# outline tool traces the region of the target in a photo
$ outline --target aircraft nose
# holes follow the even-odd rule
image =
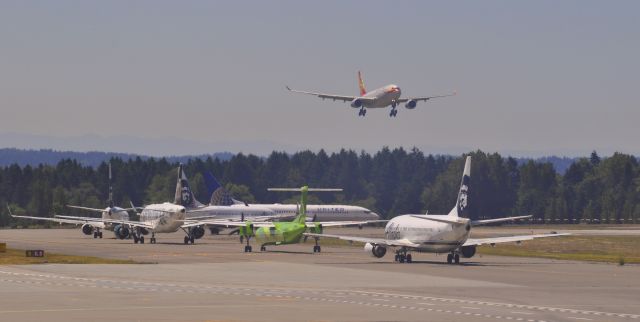
[[[380,215],[376,214],[378,213],[373,213],[373,211],[371,214],[372,220],[379,220],[381,219]]]

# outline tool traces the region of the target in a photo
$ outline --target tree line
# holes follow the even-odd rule
[[[210,157],[190,159],[184,166],[197,199],[208,204],[209,196],[203,173],[210,170],[236,198],[250,203],[297,202],[296,194],[268,192],[267,187],[296,187],[307,185],[314,187],[343,188],[345,192],[332,194],[310,194],[310,202],[351,204],[364,206],[387,218],[409,213],[445,214],[454,206],[465,156],[426,155],[416,148],[410,150],[385,148],[373,154],[345,149],[335,153],[303,151],[293,154],[273,152],[267,157],[236,154],[225,160]],[[555,171],[551,163],[530,161],[522,163],[510,157],[476,151],[468,154],[473,157],[469,204],[471,219],[524,215],[533,215],[536,220],[572,222],[586,219],[610,223],[635,221],[640,218],[640,168],[634,156],[618,153],[602,159],[594,151],[589,158],[580,158],[573,162],[562,175]],[[21,166],[14,164],[0,168],[0,203],[10,204],[14,212],[42,216],[57,214],[87,215],[81,211],[66,208],[67,203],[104,209],[108,193],[108,165],[105,161],[96,167],[85,166],[76,160],[65,159],[55,165]],[[112,158],[114,203],[126,207],[173,200],[178,163],[162,158],[134,158],[128,159]],[[0,226],[16,225],[4,207],[0,217]]]

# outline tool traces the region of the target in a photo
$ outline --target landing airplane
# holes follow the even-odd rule
[[[101,218],[91,217],[73,216],[57,215],[53,218],[46,217],[22,216],[13,215],[10,208],[9,211],[10,215],[15,218],[20,218],[36,220],[41,220],[53,222],[70,224],[81,225],[81,231],[86,235],[93,235],[93,238],[103,238],[103,229],[113,231],[116,237],[120,239],[125,239],[129,237],[129,233],[122,225],[116,224],[106,223],[102,221],[98,221],[99,219],[118,220],[129,220],[129,211],[135,210],[135,208],[123,208],[114,206],[112,184],[112,171],[110,162],[108,167],[109,173],[109,194],[106,208],[102,209],[71,205],[67,205],[67,207],[101,213]]]
[[[356,226],[385,222],[384,220],[360,221],[345,221],[323,222],[315,221],[315,217],[312,222],[306,222],[307,192],[312,191],[321,192],[342,191],[342,189],[323,189],[311,188],[306,186],[299,188],[270,188],[269,191],[297,191],[301,192],[301,199],[299,211],[299,215],[289,222],[254,222],[248,221],[232,222],[221,220],[205,220],[202,222],[213,226],[229,228],[231,227],[238,228],[238,232],[241,238],[246,240],[245,252],[252,252],[252,247],[249,240],[254,237],[261,246],[261,251],[266,251],[266,246],[271,245],[282,245],[299,243],[307,238],[302,235],[307,231],[318,233],[322,233],[323,227]],[[313,253],[321,252],[321,248],[318,243],[318,238],[314,238],[315,242],[313,249]]]
[[[503,222],[527,218],[532,216],[522,216],[483,220],[470,220],[467,213],[470,178],[471,157],[467,155],[457,201],[455,207],[446,215],[435,215],[409,214],[396,217],[389,221],[385,228],[385,238],[356,237],[315,233],[304,233],[305,236],[317,238],[334,238],[365,243],[364,250],[373,256],[379,258],[383,257],[387,251],[387,247],[392,247],[396,249],[395,261],[411,263],[413,259],[409,251],[437,253],[449,253],[447,257],[447,263],[459,263],[461,255],[466,258],[470,258],[475,255],[477,246],[485,244],[494,245],[500,243],[514,242],[518,243],[536,238],[565,236],[570,234],[545,234],[487,238],[469,238],[472,227],[480,225]]]
[[[215,205],[228,206],[228,209],[238,209],[242,211],[254,208],[263,210],[267,210],[264,215],[269,211],[271,216],[278,216],[284,219],[294,219],[299,213],[299,205],[295,204],[250,204],[234,199],[232,195],[224,188],[210,172],[205,172],[204,178],[211,197],[210,205]],[[356,221],[379,220],[380,216],[368,209],[360,206],[333,204],[321,205],[312,205],[306,205],[307,219],[315,218],[319,221]]]
[[[296,90],[286,86],[287,90],[292,92],[313,95],[323,99],[330,99],[334,101],[339,100],[339,101],[350,102],[351,107],[356,108],[360,108],[359,115],[365,117],[368,108],[385,108],[391,105],[390,117],[396,117],[398,112],[396,108],[400,103],[405,103],[405,108],[410,109],[415,109],[418,101],[426,101],[435,98],[447,97],[457,95],[456,91],[450,94],[431,96],[405,98],[401,98],[401,89],[396,85],[392,84],[367,92],[360,71],[358,72],[358,80],[360,92],[360,96],[350,96],[329,94],[309,91]]]

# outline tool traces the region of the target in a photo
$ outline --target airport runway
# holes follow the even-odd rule
[[[379,259],[367,256],[360,248],[323,246],[322,254],[311,254],[312,244],[270,247],[268,252],[245,254],[236,237],[207,235],[195,245],[182,245],[182,234],[158,235],[158,244],[135,245],[131,242],[107,238],[100,240],[86,237],[77,230],[60,229],[56,230],[0,230],[0,241],[6,241],[9,248],[40,248],[52,252],[131,259],[161,264],[137,265],[56,265],[0,266],[0,321],[67,321],[72,320],[117,321],[199,321],[214,320],[237,321],[461,321],[640,321],[640,266],[585,263],[539,259],[480,256],[464,260],[463,265],[446,265],[444,255],[414,254],[416,264],[394,264],[391,254]],[[366,229],[358,233],[375,234],[380,230]]]

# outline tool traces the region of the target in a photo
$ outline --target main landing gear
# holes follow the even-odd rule
[[[152,244],[156,244],[155,232],[152,232],[151,238],[150,239],[150,243]]]
[[[145,239],[143,235],[137,232],[133,234],[133,239],[135,244],[139,244],[137,243],[144,244]]]
[[[449,264],[456,263],[454,264],[459,264],[460,262],[460,256],[458,253],[454,252],[453,252],[447,255],[447,263]]]
[[[397,103],[395,101],[391,103],[391,106],[392,108],[389,115],[391,117],[396,117],[398,112],[397,108],[396,110]]]
[[[192,230],[182,228],[186,235],[184,238],[184,243],[185,245],[190,243],[193,244],[195,243],[195,238],[193,234],[192,235]]]
[[[315,244],[313,248],[313,252],[316,253],[320,253],[321,251],[321,247],[318,243],[319,239],[318,237],[314,237],[315,241]]]
[[[252,246],[250,244],[250,236],[246,236],[246,244],[244,248],[244,252],[246,253],[248,252],[252,252]],[[263,245],[261,248],[261,252],[264,247]]]
[[[363,116],[363,118],[366,114],[367,110],[365,108],[361,108],[359,111],[359,116]]]
[[[408,253],[406,249],[401,249],[397,251],[396,252],[395,259],[393,259],[397,262],[402,263],[412,263],[412,255],[409,253]]]
[[[102,239],[103,238],[103,234],[101,230],[100,232],[100,229],[98,229],[93,233],[93,237],[94,239],[98,238]]]

